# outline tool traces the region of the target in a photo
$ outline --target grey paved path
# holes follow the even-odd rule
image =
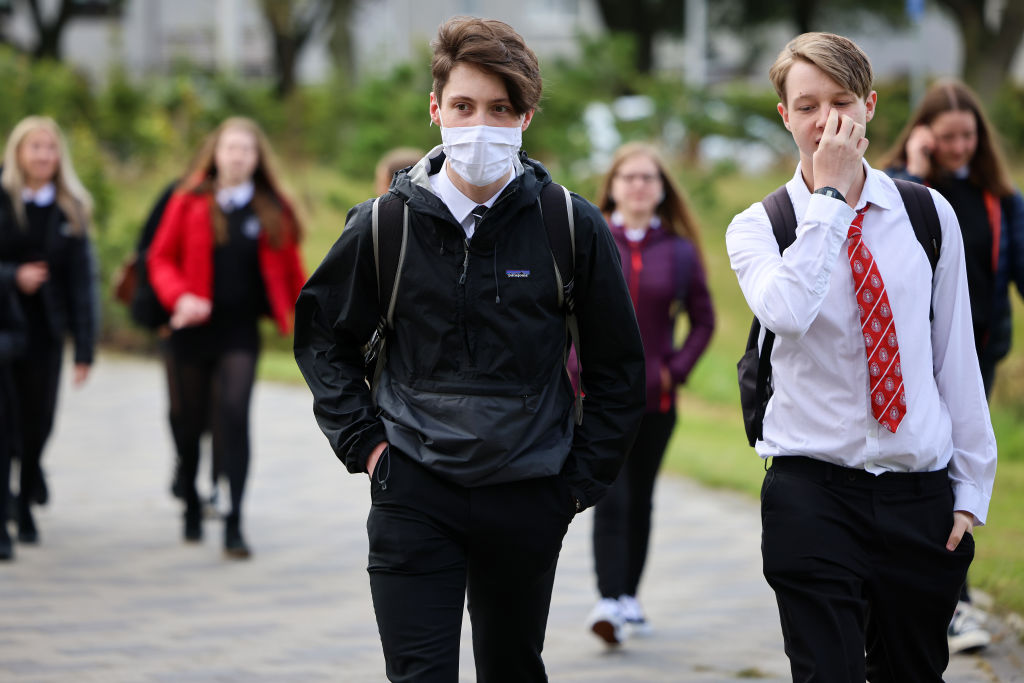
[[[42,545],[18,548],[17,562],[0,566],[0,681],[382,681],[383,666],[367,587],[364,524],[369,499],[367,479],[348,475],[334,458],[313,421],[306,388],[260,384],[254,403],[254,458],[246,506],[246,532],[256,554],[250,562],[230,563],[220,557],[221,524],[208,520],[204,544],[187,547],[180,542],[180,509],[168,494],[171,452],[164,422],[161,376],[155,363],[102,358],[86,388],[64,388],[58,426],[44,462],[52,489],[52,503],[38,514]],[[708,491],[684,480],[664,476],[658,488],[653,550],[642,592],[656,633],[608,653],[582,626],[595,597],[589,547],[590,513],[576,519],[566,539],[556,583],[545,654],[551,680],[595,682],[789,680],[773,598],[760,573],[757,504],[737,495]],[[1000,640],[982,657],[955,657],[947,674],[949,682],[1024,681],[1022,648],[995,622]],[[462,681],[473,681],[468,622],[464,628]]]

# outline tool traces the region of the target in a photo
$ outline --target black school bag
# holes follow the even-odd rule
[[[146,260],[149,248],[170,198],[177,185],[176,181],[167,186],[151,211],[142,231],[136,247],[136,255],[135,269],[137,278],[129,309],[132,320],[140,326],[148,329],[155,330],[169,321],[169,313],[160,302],[149,281]]]
[[[760,350],[758,344],[761,326],[755,315],[752,322],[744,354],[736,365],[744,425],[749,445],[753,446],[762,437],[763,420],[768,402],[773,392],[771,380],[771,355],[775,334],[766,328]],[[927,255],[934,275],[941,248],[941,228],[936,210],[927,187],[910,181],[894,180],[902,198],[916,236]],[[781,253],[794,242],[797,221],[785,184],[764,198],[763,203]]]

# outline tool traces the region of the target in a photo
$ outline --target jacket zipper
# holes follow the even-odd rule
[[[472,358],[468,333],[467,316],[468,300],[467,300],[465,283],[467,278],[470,250],[469,239],[463,239],[464,251],[464,257],[462,268],[458,283],[459,287],[459,294],[461,301],[461,321],[462,335],[466,356],[472,364]]]

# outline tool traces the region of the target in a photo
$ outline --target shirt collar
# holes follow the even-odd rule
[[[51,205],[55,201],[56,195],[56,189],[53,182],[50,182],[35,191],[27,187],[22,187],[22,198],[25,204],[33,203],[41,207],[45,207]]]
[[[867,161],[862,158],[862,164],[866,175],[865,182],[855,209],[859,210],[868,202],[877,207],[884,209],[890,209],[902,205],[902,200],[893,181],[884,174],[875,172]],[[798,162],[795,174],[789,185],[791,195],[795,198],[799,197],[804,206],[812,193],[807,189],[802,176],[801,166]]]
[[[460,224],[465,224],[471,212],[478,204],[461,192],[454,184],[448,175],[446,168],[447,160],[439,172],[429,177],[433,191],[442,201]],[[501,193],[523,170],[521,164],[514,166],[516,172],[510,175],[506,183],[489,198],[480,204],[490,208],[495,202]]]
[[[250,202],[254,194],[254,184],[251,180],[239,185],[219,189],[216,194],[216,199],[221,208],[225,211],[244,206]]]

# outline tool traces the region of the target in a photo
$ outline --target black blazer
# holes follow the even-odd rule
[[[97,281],[95,260],[91,242],[86,232],[74,234],[64,212],[57,206],[46,226],[29,226],[29,230],[45,230],[44,257],[49,269],[49,278],[39,291],[46,320],[53,338],[60,341],[69,332],[74,338],[74,359],[76,363],[91,364],[94,356],[98,324]],[[17,223],[11,198],[0,190],[0,289],[14,290],[16,269],[23,263],[34,259],[24,252],[25,232]]]

